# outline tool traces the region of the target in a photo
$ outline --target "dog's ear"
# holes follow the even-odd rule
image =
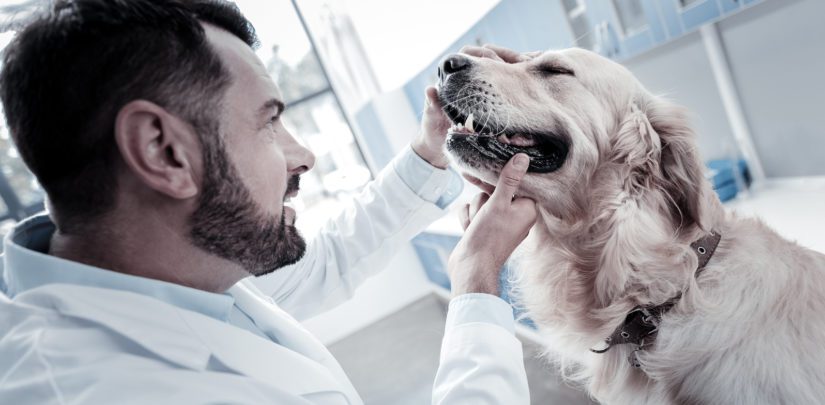
[[[701,204],[705,187],[704,167],[697,150],[695,135],[689,123],[688,113],[685,108],[660,99],[655,99],[647,104],[646,114],[652,127],[656,132],[661,140],[661,150],[660,163],[662,186],[672,200],[671,212],[675,220],[685,228],[695,224],[704,229],[702,221]]]
[[[688,124],[687,111],[683,108],[659,99],[653,99],[643,104],[632,104],[613,142],[614,158],[627,165],[630,169],[627,188],[632,192],[659,189],[665,192],[671,216],[676,224],[686,227],[696,224],[703,228],[700,211],[704,180],[702,163],[696,150],[693,131]]]
[[[613,160],[624,165],[630,170],[627,180],[626,189],[632,194],[649,186],[649,182],[654,174],[658,171],[661,147],[660,138],[652,126],[645,112],[634,103],[629,106],[629,111],[622,121],[619,131],[612,141]]]

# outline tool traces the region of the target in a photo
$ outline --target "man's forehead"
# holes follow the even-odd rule
[[[227,31],[209,24],[203,24],[208,39],[213,48],[220,58],[232,77],[233,84],[251,90],[265,98],[275,98],[281,101],[281,95],[277,86],[272,80],[263,63],[248,45],[239,38]]]

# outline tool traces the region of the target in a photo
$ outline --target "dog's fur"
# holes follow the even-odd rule
[[[546,341],[548,351],[570,378],[584,382],[594,399],[607,404],[809,404],[825,402],[825,256],[789,242],[757,220],[740,218],[724,210],[705,176],[685,110],[647,92],[626,68],[588,51],[573,49],[546,53],[527,62],[511,64],[491,59],[470,57],[470,66],[445,78],[439,93],[452,118],[473,112],[476,122],[505,133],[529,132],[564,138],[570,149],[562,168],[550,173],[527,173],[518,193],[537,201],[540,219],[518,251],[518,295]],[[599,348],[634,306],[663,303],[681,291],[682,299],[665,315],[653,346],[640,354],[641,369],[634,369],[627,360],[631,345],[617,345],[605,354],[590,353],[589,348]],[[470,175],[494,185],[503,162],[471,151],[452,149],[454,160]],[[688,244],[714,230],[722,233],[721,243],[706,268],[696,279],[697,258]]]

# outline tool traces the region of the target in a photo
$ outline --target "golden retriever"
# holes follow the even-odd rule
[[[494,185],[501,167],[517,151],[531,155],[531,164],[518,193],[538,202],[539,220],[517,252],[517,294],[545,340],[547,350],[570,378],[583,382],[594,399],[607,404],[808,404],[825,403],[825,256],[787,241],[756,219],[744,219],[725,211],[703,174],[703,168],[685,110],[645,90],[626,68],[587,50],[549,51],[517,63],[460,54],[450,55],[441,65],[439,94],[446,113],[454,123],[446,145],[455,162],[472,178]],[[659,328],[647,335],[640,351],[637,345],[617,344],[601,355],[590,350],[606,348],[605,339],[623,326],[635,307],[656,307],[670,301],[654,322]],[[714,232],[722,236],[717,249],[694,249],[690,244]],[[701,272],[697,271],[700,255],[713,254]]]

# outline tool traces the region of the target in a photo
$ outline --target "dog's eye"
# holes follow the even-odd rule
[[[555,65],[551,65],[548,64],[544,65],[540,65],[536,67],[537,72],[543,75],[549,76],[554,75],[566,75],[575,76],[574,71]]]

